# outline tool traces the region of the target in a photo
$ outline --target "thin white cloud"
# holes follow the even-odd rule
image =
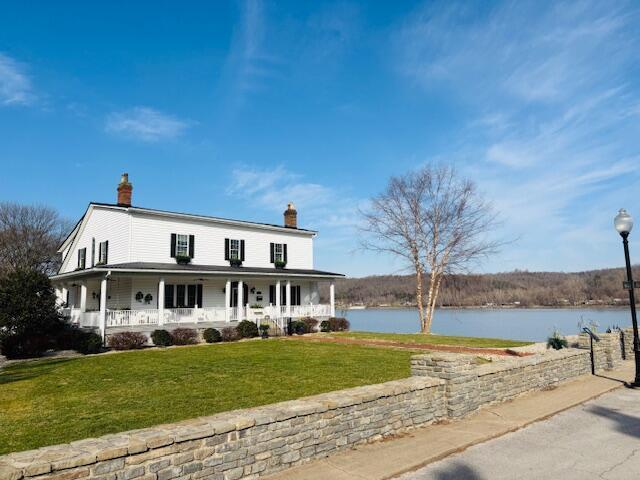
[[[189,122],[185,121],[151,108],[139,106],[123,111],[110,113],[106,118],[105,129],[107,132],[129,138],[147,142],[154,142],[174,139],[182,135],[189,126]]]
[[[230,185],[227,190],[227,194],[243,198],[258,205],[261,209],[275,213],[281,213],[289,202],[293,203],[304,218],[305,224],[315,228],[327,227],[331,229],[352,229],[358,221],[357,209],[358,202],[334,187],[306,180],[302,175],[289,171],[281,165],[271,169],[257,168],[246,166],[241,166],[233,169],[231,174]]]
[[[28,105],[33,103],[36,97],[34,93],[31,80],[27,74],[24,66],[12,58],[0,52],[0,105],[10,106],[13,105]]]
[[[455,133],[457,143],[437,156],[455,160],[468,176],[476,180],[502,214],[505,235],[522,239],[501,256],[493,270],[513,268],[572,269],[607,265],[606,234],[596,234],[599,229],[608,232],[617,207],[636,203],[632,192],[640,187],[640,150],[636,141],[639,135],[640,87],[634,74],[640,55],[640,8],[634,3],[605,4],[588,1],[546,4],[538,2],[501,2],[482,9],[466,3],[429,4],[413,13],[395,32],[395,69],[423,94],[453,101],[468,117],[466,126]]]

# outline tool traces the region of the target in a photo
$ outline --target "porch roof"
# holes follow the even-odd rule
[[[344,277],[343,274],[329,272],[312,269],[294,269],[286,268],[282,269],[251,267],[233,267],[226,265],[221,266],[189,264],[185,265],[170,263],[136,262],[95,266],[91,268],[50,276],[52,280],[85,276],[101,272],[144,273],[188,274],[248,276],[287,277],[330,278]]]

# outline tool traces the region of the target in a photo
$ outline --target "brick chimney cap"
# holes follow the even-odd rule
[[[121,177],[120,184],[125,184],[129,183],[128,173],[123,173]]]

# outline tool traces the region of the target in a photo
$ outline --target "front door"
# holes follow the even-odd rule
[[[231,282],[231,294],[230,299],[231,305],[228,307],[238,307],[238,282]],[[246,282],[243,282],[243,303],[248,303],[248,286]]]

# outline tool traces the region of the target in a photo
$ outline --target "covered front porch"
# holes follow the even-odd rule
[[[115,270],[104,272],[92,272],[54,281],[63,314],[80,327],[98,329],[103,337],[110,333],[126,330],[149,331],[156,329],[171,329],[181,327],[200,328],[233,326],[243,320],[253,321],[259,325],[265,322],[271,325],[275,334],[284,332],[287,319],[310,317],[320,320],[335,316],[335,289],[333,279],[319,278],[307,275],[289,276],[284,272],[279,275],[254,275],[248,274],[233,275],[174,273],[165,274],[120,272]],[[329,303],[320,303],[318,284],[321,280],[330,282]]]

